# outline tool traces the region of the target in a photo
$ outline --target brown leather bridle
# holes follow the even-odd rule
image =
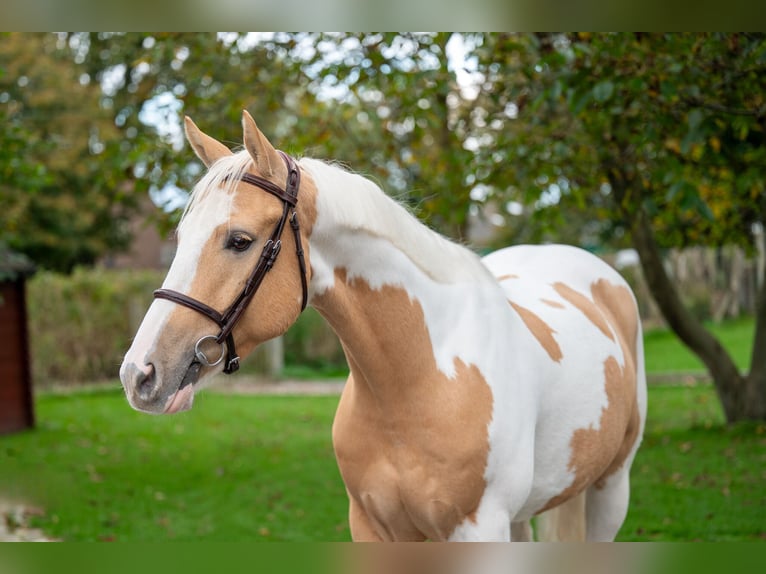
[[[240,358],[236,353],[232,331],[260,286],[266,274],[273,266],[281,249],[281,236],[288,219],[294,235],[303,293],[301,311],[306,308],[308,296],[308,291],[305,260],[300,237],[300,229],[296,209],[300,184],[300,171],[295,161],[288,155],[279,151],[288,171],[287,181],[284,189],[261,177],[246,172],[240,176],[241,181],[258,187],[280,199],[283,203],[283,212],[269,238],[264,245],[260,258],[247,280],[242,290],[225,312],[221,313],[204,303],[179,292],[168,289],[158,289],[154,291],[154,297],[171,301],[198,312],[216,323],[221,329],[218,335],[208,335],[199,339],[195,346],[195,361],[209,366],[217,366],[226,357],[223,373],[230,374],[238,370]],[[222,347],[221,356],[215,361],[210,361],[201,347],[202,343],[210,338]]]

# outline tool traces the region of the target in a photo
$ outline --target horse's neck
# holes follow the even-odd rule
[[[411,386],[442,375],[455,376],[479,355],[480,329],[492,329],[487,319],[486,309],[503,302],[502,297],[494,287],[480,281],[445,284],[435,280],[387,240],[359,230],[337,233],[329,240],[312,247],[313,286],[316,291],[311,304],[325,317],[341,340],[355,379],[361,379],[380,393],[387,391],[399,394],[403,385]]]
[[[478,335],[492,333],[494,317],[499,309],[506,310],[507,304],[497,283],[475,255],[430,231],[368,180],[310,160],[307,164],[317,185],[317,218],[310,240],[312,305],[328,320],[342,342],[354,374],[374,383],[384,381],[416,381],[433,375],[435,370],[452,377],[460,367],[486,357],[486,338]]]

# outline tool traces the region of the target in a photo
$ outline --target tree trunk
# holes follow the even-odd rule
[[[278,378],[282,373],[284,369],[284,340],[283,335],[270,340],[263,344],[266,350],[267,375],[274,379]]]
[[[647,216],[640,208],[633,216],[632,242],[639,255],[643,272],[651,292],[664,317],[671,328],[686,346],[699,357],[709,370],[724,411],[727,422],[731,423],[740,420],[766,420],[766,289],[761,288],[756,323],[756,336],[754,341],[752,370],[746,378],[741,374],[729,354],[715,337],[685,308],[675,287],[667,274]]]
[[[746,390],[744,400],[746,404],[746,414],[744,418],[758,420],[766,420],[766,277],[760,276],[757,282],[759,286],[757,290],[755,318],[755,331],[751,355],[750,370],[746,380]],[[762,234],[757,240],[766,243],[766,239]],[[758,247],[763,248],[763,243]]]

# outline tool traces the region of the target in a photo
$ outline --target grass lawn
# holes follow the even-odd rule
[[[654,386],[649,389],[649,413],[643,442],[634,462],[631,477],[631,506],[618,540],[633,541],[763,541],[766,537],[766,424],[742,423],[728,427],[724,425],[724,417],[712,385],[694,386]]]
[[[347,540],[346,494],[334,461],[330,433],[337,397],[258,397],[203,393],[196,397],[194,410],[171,417],[155,417],[131,411],[121,390],[64,395],[45,395],[36,400],[38,430],[0,438],[0,496],[28,501],[45,509],[45,515],[34,521],[50,535],[69,541],[125,540],[138,541],[191,540],[243,541],[252,540]]]
[[[697,357],[683,345],[672,331],[664,329],[650,330],[644,334],[645,350],[645,360],[647,373],[657,373],[705,371],[705,367]],[[750,318],[743,318],[718,324],[706,325],[710,330],[717,337],[732,356],[739,368],[744,370],[749,367],[752,349],[752,343],[754,335],[754,320]]]
[[[240,396],[204,393],[197,397],[193,411],[169,417],[153,417],[131,411],[120,390],[42,396],[37,401],[38,429],[0,438],[0,497],[25,500],[42,511],[32,522],[50,535],[69,541],[261,540],[266,541],[349,540],[346,496],[332,453],[330,431],[337,398]],[[650,418],[645,439],[634,466],[632,505],[620,538],[626,540],[761,540],[766,534],[766,426],[749,424],[726,428],[711,386],[664,386],[650,389]]]

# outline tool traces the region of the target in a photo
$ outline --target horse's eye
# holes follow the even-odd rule
[[[228,239],[226,244],[226,248],[236,251],[242,252],[247,250],[250,246],[253,240],[245,234],[241,233],[233,233]]]

